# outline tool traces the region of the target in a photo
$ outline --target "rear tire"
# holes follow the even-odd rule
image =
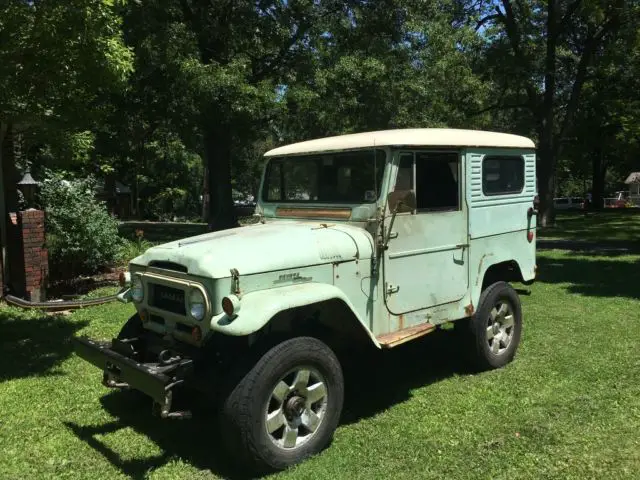
[[[320,452],[330,443],[339,421],[343,404],[344,384],[341,366],[335,354],[326,344],[313,337],[297,337],[278,344],[270,349],[231,386],[230,392],[223,400],[220,425],[230,454],[239,462],[253,471],[261,472],[284,469]]]
[[[492,284],[482,292],[477,309],[469,325],[473,334],[474,345],[472,350],[474,359],[474,365],[480,370],[485,370],[501,368],[513,360],[520,342],[522,327],[522,310],[519,296],[513,288],[508,283],[501,281]]]

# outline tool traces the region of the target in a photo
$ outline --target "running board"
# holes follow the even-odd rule
[[[391,348],[406,342],[425,335],[435,330],[436,326],[429,323],[425,323],[420,325],[406,328],[398,331],[385,334],[377,337],[378,342],[382,348]]]

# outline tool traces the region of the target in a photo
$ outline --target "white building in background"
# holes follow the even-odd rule
[[[640,196],[640,172],[632,172],[625,181],[625,184],[629,185],[629,192],[630,196]]]

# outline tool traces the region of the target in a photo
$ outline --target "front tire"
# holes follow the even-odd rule
[[[133,314],[122,327],[117,336],[118,339],[123,339],[134,338],[139,336],[144,333],[144,328],[140,317],[138,313]]]
[[[341,366],[335,354],[326,344],[312,337],[297,337],[278,344],[266,352],[233,387],[224,400],[221,411],[222,435],[232,441],[227,443],[230,452],[238,461],[254,470],[281,470],[297,463],[321,451],[330,443],[339,421],[343,404],[344,384]]]
[[[516,291],[508,283],[500,281],[491,285],[482,292],[477,310],[471,322],[471,326],[474,336],[474,358],[476,366],[481,370],[485,370],[501,368],[513,360],[520,341],[522,326],[522,312],[520,299]]]

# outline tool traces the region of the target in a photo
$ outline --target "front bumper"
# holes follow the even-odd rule
[[[135,350],[132,344],[115,338],[112,342],[98,342],[85,337],[74,337],[72,341],[76,354],[104,372],[103,384],[108,387],[129,387],[141,391],[153,399],[162,418],[182,418],[190,416],[189,412],[172,412],[171,408],[173,396],[173,388],[184,383],[193,370],[193,360],[178,355],[169,357],[160,355],[159,362],[142,363],[134,360]]]

